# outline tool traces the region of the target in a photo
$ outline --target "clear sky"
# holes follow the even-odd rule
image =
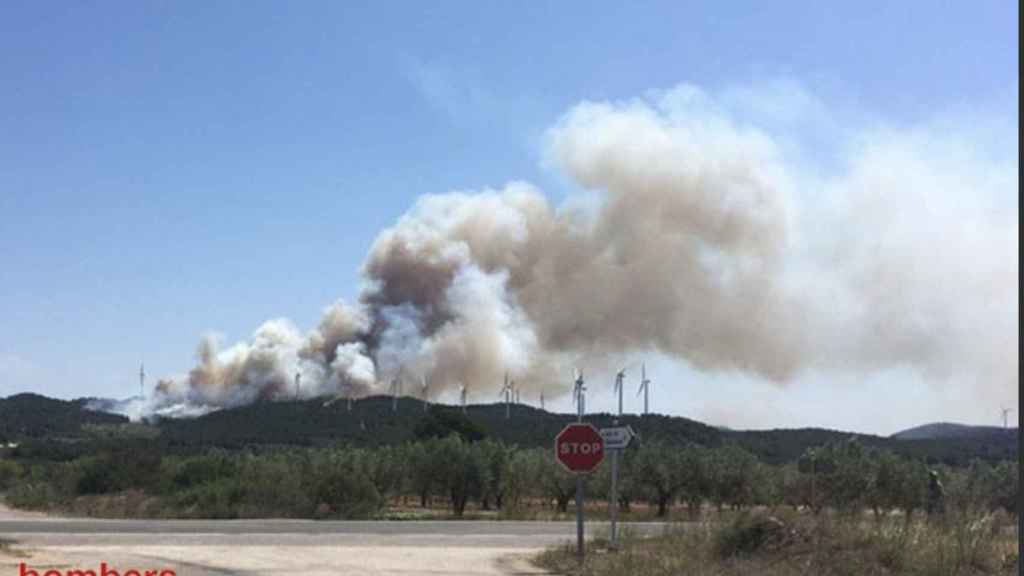
[[[378,231],[394,223],[421,194],[497,187],[512,179],[533,182],[557,202],[574,188],[544,159],[542,135],[580,100],[625,100],[686,83],[712,92],[782,80],[799,84],[825,102],[898,127],[930,121],[947,110],[983,109],[1016,135],[1019,37],[1017,2],[439,2],[244,2],[5,2],[0,15],[0,396],[28,390],[61,397],[132,395],[140,360],[151,375],[178,374],[192,366],[198,336],[215,329],[229,341],[246,338],[266,318],[286,316],[302,327],[314,326],[323,307],[341,296],[353,301],[360,287],[359,268]],[[861,385],[779,387],[744,377],[698,374],[666,360],[651,360],[665,410],[735,427],[824,425],[885,433],[934,419],[981,417],[931,412],[921,384],[892,386],[893,375]],[[991,423],[998,422],[1000,399],[991,398]],[[740,403],[757,405],[738,416]],[[610,397],[593,401],[610,408]]]

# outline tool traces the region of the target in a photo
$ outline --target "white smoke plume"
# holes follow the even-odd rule
[[[392,377],[412,383],[427,377],[434,395],[464,384],[484,398],[495,397],[507,371],[525,391],[566,389],[572,365],[602,366],[632,353],[654,350],[705,371],[740,372],[784,385],[806,371],[861,373],[908,367],[933,382],[968,381],[983,391],[1017,395],[1018,242],[1016,153],[995,150],[976,134],[927,124],[908,128],[842,126],[837,118],[818,124],[837,144],[823,151],[800,141],[800,122],[815,123],[828,107],[798,88],[791,99],[752,98],[742,90],[714,96],[688,85],[676,89],[625,102],[584,102],[571,109],[547,133],[547,157],[581,192],[560,209],[530,183],[514,182],[501,189],[424,196],[374,242],[362,270],[367,283],[357,303],[330,305],[318,327],[305,335],[287,320],[269,320],[250,339],[222,351],[214,338],[200,343],[198,365],[187,375],[160,381],[153,407],[221,407],[295,395],[294,376],[300,374],[300,395],[384,393]]]

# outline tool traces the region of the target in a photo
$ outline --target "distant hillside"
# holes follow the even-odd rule
[[[458,407],[433,405],[424,413],[422,401],[406,397],[399,400],[397,413],[392,410],[392,398],[379,395],[354,401],[350,412],[345,401],[322,398],[294,401],[266,402],[213,412],[196,418],[163,419],[146,426],[126,427],[122,416],[87,410],[86,406],[98,406],[94,399],[62,401],[31,394],[23,394],[0,400],[0,439],[61,438],[102,437],[108,442],[117,437],[152,437],[167,448],[191,451],[214,447],[228,448],[331,445],[339,442],[370,446],[403,443],[462,420],[467,428],[506,443],[527,447],[550,447],[557,432],[577,418],[570,414],[556,414],[525,405],[512,405],[509,420],[505,416],[504,404],[469,405],[464,417]],[[822,429],[790,429],[739,431],[717,428],[687,418],[659,415],[624,415],[619,424],[631,426],[643,441],[659,441],[674,445],[691,442],[710,447],[733,442],[771,464],[795,461],[808,448],[853,437],[868,447],[891,450],[904,455],[932,462],[963,465],[976,458],[994,461],[1018,458],[1017,430],[984,434],[979,432],[953,437],[885,437]],[[611,426],[615,418],[608,413],[588,414],[585,420],[599,427]]]
[[[85,400],[65,401],[29,393],[23,393],[0,399],[0,439],[15,440],[29,438],[77,438],[85,435],[83,425],[115,425],[128,423],[128,419],[123,416],[87,410],[85,406]]]
[[[420,401],[410,398],[400,398],[397,413],[392,411],[391,397],[377,396],[355,401],[350,412],[343,400],[330,403],[325,399],[260,403],[212,413],[193,419],[165,420],[159,423],[163,439],[172,445],[190,447],[214,445],[229,448],[257,445],[322,445],[341,441],[362,445],[394,444],[414,439],[418,426],[427,416]],[[762,431],[732,431],[713,427],[685,418],[660,415],[623,415],[619,425],[629,425],[644,440],[678,445],[687,442],[708,446],[734,443],[757,455],[764,461],[775,464],[795,461],[808,448],[853,437],[868,447],[889,450],[915,458],[954,465],[964,465],[974,458],[994,461],[1017,458],[1018,446],[1015,436],[992,440],[975,438],[906,440],[824,429],[785,429]],[[576,419],[572,414],[556,414],[525,405],[511,405],[511,418],[506,419],[504,404],[470,405],[465,412],[468,420],[490,437],[521,446],[550,447],[558,430]],[[599,427],[611,426],[615,417],[607,413],[588,414],[585,420]],[[431,411],[459,412],[459,408],[448,406],[430,406]]]
[[[819,446],[832,442],[854,438],[867,447],[883,449],[887,448],[897,450],[896,443],[884,437],[818,428],[804,428],[800,429],[787,429],[732,431],[723,432],[724,436],[753,453],[758,454],[762,460],[773,463],[791,462],[797,460],[807,448]]]
[[[393,411],[391,397],[375,396],[355,401],[350,412],[344,400],[331,402],[323,398],[309,400],[259,403],[212,413],[192,419],[166,419],[159,422],[163,438],[170,443],[180,445],[212,444],[227,447],[237,447],[252,444],[283,444],[316,445],[341,441],[374,445],[398,443],[414,439],[417,424],[427,417],[421,401],[410,398],[400,398],[397,412]],[[510,418],[506,420],[504,404],[467,405],[466,416],[490,437],[521,446],[550,446],[556,434],[567,424],[575,420],[575,416],[548,412],[524,405],[511,405]],[[652,415],[644,417],[632,415],[622,418],[622,424],[631,426],[642,435],[660,438],[671,443],[691,441],[703,444],[713,444],[721,441],[721,435],[713,428],[685,418]],[[614,418],[608,414],[592,414],[586,420],[598,426],[610,426]],[[430,406],[431,411],[460,412],[455,406]]]
[[[905,440],[940,439],[998,439],[1004,437],[1015,439],[1018,433],[1018,428],[1004,428],[992,426],[976,426],[944,422],[937,422],[923,425],[892,434],[890,438]]]
[[[895,438],[822,429],[777,429],[765,431],[748,431],[732,432],[727,434],[733,441],[770,463],[790,462],[798,458],[806,448],[819,446],[832,441],[854,438],[864,445],[878,449],[886,449],[905,456],[929,462],[939,462],[954,466],[964,466],[975,458],[993,462],[1018,459],[1019,447],[1016,431],[1010,434],[1002,433],[996,435],[953,438]]]

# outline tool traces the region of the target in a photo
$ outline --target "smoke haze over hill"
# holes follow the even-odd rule
[[[199,344],[197,365],[186,374],[162,379],[141,412],[196,411],[294,395],[295,374],[299,374],[301,395],[380,393],[399,377],[410,394],[425,380],[434,397],[465,384],[475,393],[494,398],[507,371],[524,391],[566,391],[572,366],[601,370],[652,350],[706,372],[740,372],[784,386],[805,372],[860,374],[908,368],[937,385],[966,386],[980,394],[1017,399],[1018,238],[1016,156],[987,143],[985,127],[943,123],[906,127],[845,125],[812,95],[791,86],[779,109],[750,113],[779,94],[710,93],[688,85],[626,101],[579,103],[546,133],[546,159],[578,192],[558,207],[531,183],[512,182],[499,189],[426,195],[374,241],[363,267],[365,285],[357,302],[336,302],[327,307],[318,326],[305,333],[286,318],[263,323],[249,340],[224,347],[211,335]],[[835,141],[829,158],[810,141],[800,141],[806,123]]]

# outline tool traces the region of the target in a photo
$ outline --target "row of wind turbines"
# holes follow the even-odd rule
[[[577,408],[577,412],[580,419],[586,413],[585,404],[586,388],[582,371],[574,368],[573,401]],[[625,385],[625,379],[627,367],[623,367],[616,374],[613,389],[613,393],[617,395],[617,415],[621,416],[623,412],[623,397]],[[644,403],[643,410],[644,415],[649,414],[651,380],[647,378],[645,364],[641,364],[641,376],[640,385],[637,392],[637,397],[643,394]]]
[[[506,420],[511,418],[511,404],[521,404],[520,390],[506,372],[498,397],[504,399]],[[586,389],[582,371],[574,369],[573,401],[580,415],[585,414],[585,395]],[[637,396],[643,395],[643,415],[649,414],[651,381],[647,378],[645,364],[642,364],[640,385],[637,392]],[[397,412],[399,399],[403,394],[403,379],[398,375],[391,380],[388,393],[392,398],[392,411]],[[625,366],[616,373],[613,392],[618,395],[618,415],[623,414],[623,394],[626,372]],[[420,379],[419,393],[424,412],[428,411],[430,403],[429,396],[430,384],[424,375]],[[459,406],[466,413],[468,394],[468,386],[459,383]],[[301,373],[295,373],[295,398],[299,397],[301,381]],[[539,396],[540,409],[545,410],[545,395],[542,389]],[[347,409],[351,412],[353,399],[350,394],[346,397]]]
[[[520,391],[506,372],[503,386],[499,394],[499,398],[504,397],[506,405],[506,419],[511,417],[511,403],[520,404]],[[580,415],[585,413],[585,388],[582,371],[574,369],[573,401]],[[637,392],[638,397],[643,393],[643,415],[649,414],[651,381],[646,376],[645,363],[642,363],[640,385]],[[613,393],[617,394],[618,406],[618,415],[623,414],[623,391],[627,366],[616,372]],[[400,377],[392,378],[389,393],[393,399],[392,408],[397,413],[398,399],[402,394],[402,381]],[[421,377],[420,394],[423,404],[423,410],[427,411],[430,403],[428,398],[429,383],[425,377]],[[144,363],[140,363],[139,373],[139,398],[145,398],[145,384],[146,374]],[[464,384],[459,384],[459,401],[461,409],[465,413],[466,409],[468,390]],[[1008,428],[1008,416],[1014,409],[1001,407],[1002,424],[1004,429]],[[301,374],[297,372],[294,378],[296,400],[299,396]],[[545,397],[543,389],[539,395],[540,409],[545,410]],[[349,395],[346,399],[347,409],[351,411],[353,398]]]

